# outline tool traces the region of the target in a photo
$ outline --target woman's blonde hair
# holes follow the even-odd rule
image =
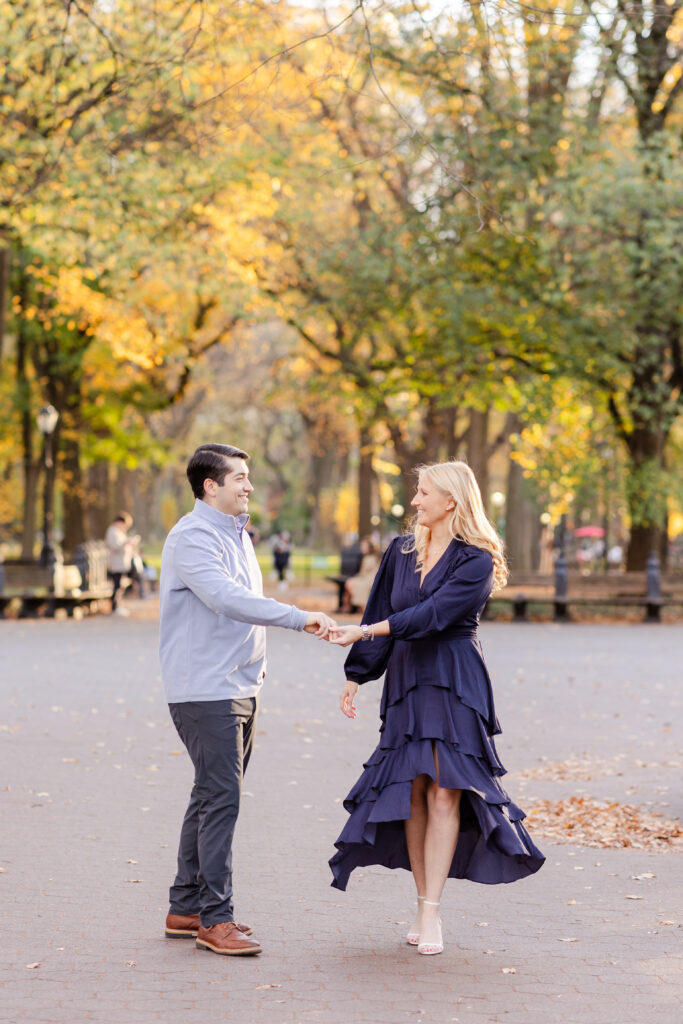
[[[453,460],[448,462],[419,466],[416,471],[421,476],[427,478],[432,485],[446,497],[454,501],[454,509],[449,524],[451,536],[490,553],[493,559],[494,577],[494,590],[502,588],[507,581],[508,571],[504,553],[503,542],[488,519],[483,504],[480,490],[473,472],[465,461]],[[417,554],[417,571],[421,569],[425,556],[430,534],[429,527],[421,526],[416,515],[411,522],[414,537],[401,549],[406,553],[415,550]]]

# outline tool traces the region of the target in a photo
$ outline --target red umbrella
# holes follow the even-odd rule
[[[605,530],[601,527],[588,525],[574,530],[574,536],[578,538],[600,538],[605,536]]]

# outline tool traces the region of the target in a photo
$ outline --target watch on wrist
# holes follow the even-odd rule
[[[368,624],[364,624],[360,626],[361,632],[361,641],[367,641],[371,639],[370,630]]]

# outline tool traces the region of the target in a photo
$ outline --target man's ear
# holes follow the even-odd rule
[[[210,496],[215,496],[216,482],[211,478],[206,478],[203,483],[204,494],[208,494]]]

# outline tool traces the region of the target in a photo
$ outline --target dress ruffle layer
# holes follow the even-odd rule
[[[545,861],[522,824],[524,812],[512,802],[497,778],[506,772],[498,758],[493,739],[479,711],[466,704],[447,685],[417,684],[399,694],[391,686],[386,688],[379,745],[364,766],[363,773],[343,803],[350,816],[336,844],[337,852],[330,861],[335,887],[344,891],[350,874],[357,867],[379,864],[389,868],[410,868],[403,823],[411,817],[410,798],[413,780],[423,773],[436,781],[435,752],[440,787],[462,790],[460,836],[448,876],[489,884],[514,881],[537,871]],[[495,714],[490,716],[496,730]]]
[[[391,659],[387,673],[380,710],[383,719],[389,707],[401,700],[416,686],[434,686],[445,689],[450,695],[454,694],[463,704],[477,712],[489,733],[495,735],[501,732],[495,713],[491,680],[484,660],[479,641],[472,630],[471,636],[464,635],[457,640],[435,644],[432,638],[421,640],[395,640]]]

